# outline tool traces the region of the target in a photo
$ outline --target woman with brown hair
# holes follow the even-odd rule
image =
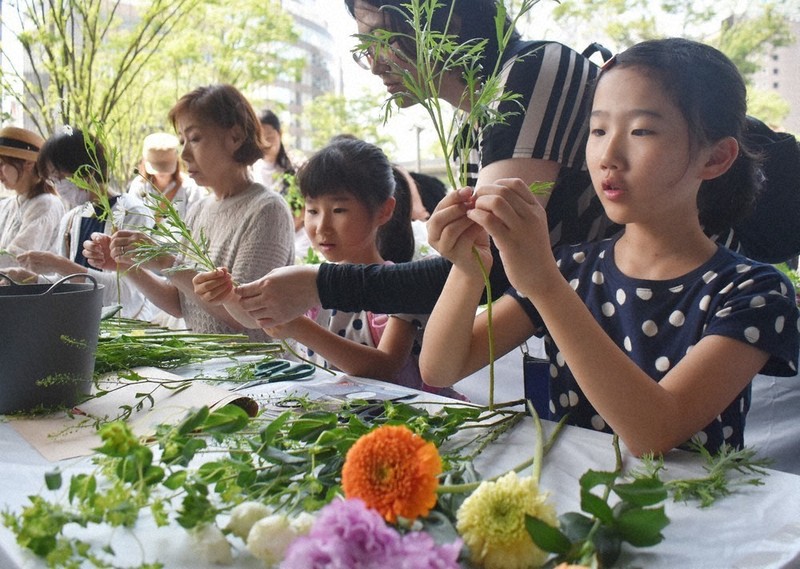
[[[233,86],[217,84],[198,88],[184,95],[170,111],[169,117],[182,143],[181,158],[186,165],[189,176],[199,185],[209,189],[210,194],[192,206],[186,216],[186,224],[194,237],[206,237],[209,256],[216,266],[230,273],[236,282],[247,283],[278,267],[290,264],[294,261],[294,229],[288,205],[280,195],[253,180],[250,167],[264,152],[264,142],[257,116],[246,98]],[[84,253],[93,266],[102,268],[118,266],[125,270],[123,279],[131,282],[158,307],[174,317],[183,318],[189,328],[202,333],[247,333],[252,341],[263,341],[269,338],[238,304],[238,298],[231,297],[222,305],[210,305],[194,293],[192,281],[199,271],[189,266],[184,258],[165,253],[141,265],[133,266],[137,243],[151,241],[150,237],[140,232],[120,230],[112,237],[96,233],[84,243]]]
[[[44,140],[34,132],[20,128],[8,126],[0,129],[0,183],[16,194],[0,202],[0,269],[18,265],[16,255],[31,250],[55,251],[56,238],[59,222],[65,212],[64,205],[53,187],[44,180],[37,168],[36,162]]]

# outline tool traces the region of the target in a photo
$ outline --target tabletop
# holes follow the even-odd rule
[[[670,523],[663,532],[665,539],[655,547],[624,550],[618,567],[740,569],[800,567],[800,476],[772,470],[763,479],[763,485],[738,487],[733,494],[720,500],[709,508],[700,508],[697,504],[668,501],[665,507]],[[565,427],[544,461],[541,483],[560,513],[580,510],[579,478],[587,469],[614,470],[615,456],[610,435],[574,427]],[[27,501],[27,497],[45,491],[44,473],[58,467],[67,475],[91,468],[88,457],[49,462],[19,434],[9,421],[0,422],[0,508],[18,511]],[[158,560],[170,569],[215,567],[200,560],[186,531],[176,525],[158,529],[146,515],[131,532],[116,531],[112,541],[117,552],[125,551],[132,564]],[[476,468],[485,476],[502,473],[533,452],[535,433],[532,421],[526,420],[487,448],[476,460]],[[343,377],[353,394],[389,397],[395,394],[423,395],[419,392],[370,380],[317,373],[313,379],[295,387],[348,397],[341,386]],[[41,561],[16,545],[13,533],[0,526],[0,568],[7,569],[45,567]],[[703,475],[704,471],[699,455],[680,451],[667,454],[665,478]],[[257,398],[293,389],[293,385],[278,383],[258,386],[252,396]],[[242,550],[235,554],[235,567],[259,567],[264,566]],[[91,528],[87,530],[75,529],[75,535],[84,539],[106,539],[105,529]],[[627,468],[639,462],[623,449],[623,461]],[[197,367],[184,370],[186,377],[197,371]],[[544,422],[546,432],[553,428],[553,423]],[[426,401],[436,400],[428,394],[423,394]]]

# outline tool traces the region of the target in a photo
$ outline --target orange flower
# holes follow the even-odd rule
[[[348,452],[342,472],[342,487],[347,498],[360,498],[371,508],[377,511],[390,523],[396,522],[398,516],[412,520],[420,516],[425,516],[436,503],[436,492],[438,485],[438,475],[442,472],[441,460],[435,445],[423,439],[404,426],[385,426],[380,427],[358,439]]]

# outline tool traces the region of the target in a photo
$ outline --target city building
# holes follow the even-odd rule
[[[761,90],[776,92],[789,103],[791,111],[780,128],[784,130],[800,136],[800,20],[788,22],[795,41],[790,45],[777,48],[772,51],[766,56],[762,69],[753,76],[753,84]]]

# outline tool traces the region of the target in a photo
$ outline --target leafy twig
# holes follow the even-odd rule
[[[756,458],[756,450],[749,448],[735,449],[728,445],[723,445],[717,453],[712,455],[704,446],[692,442],[692,449],[698,452],[705,460],[706,476],[668,480],[664,484],[676,501],[684,501],[697,500],[702,508],[710,507],[719,499],[732,493],[732,485],[763,485],[762,478],[770,473],[767,469],[771,461],[765,458]],[[644,456],[641,469],[631,473],[635,477],[655,477],[665,469],[663,457],[656,458],[652,455]],[[734,478],[736,472],[743,476]]]

